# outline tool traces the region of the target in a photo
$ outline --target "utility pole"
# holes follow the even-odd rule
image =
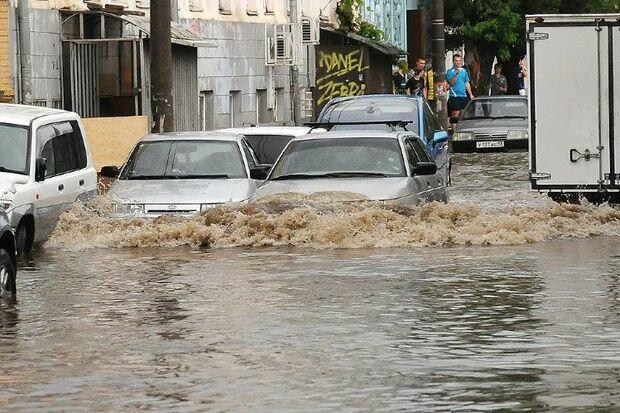
[[[301,125],[301,99],[299,79],[299,66],[296,58],[299,46],[296,42],[302,40],[297,36],[301,36],[301,31],[299,27],[300,23],[300,18],[298,6],[298,0],[290,0],[290,18],[293,25],[294,55],[293,64],[290,71],[291,77],[292,96],[293,116],[294,125]]]
[[[171,18],[171,5],[170,0],[155,0],[150,2],[150,28],[151,32],[150,49],[151,97],[152,119],[152,131],[157,133],[174,131],[174,117],[172,87],[173,89],[172,70]]]
[[[444,130],[448,130],[449,123],[448,119],[447,102],[446,85],[445,48],[445,34],[444,11],[444,0],[435,0],[431,2],[432,6],[432,29],[433,37],[432,41],[433,49],[433,62],[435,78],[436,98],[436,111],[439,117],[440,122]]]

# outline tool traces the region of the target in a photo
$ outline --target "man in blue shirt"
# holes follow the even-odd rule
[[[453,57],[453,67],[448,70],[446,74],[446,78],[450,86],[448,109],[451,114],[451,117],[459,117],[460,113],[465,107],[469,101],[469,100],[474,98],[471,89],[470,78],[467,71],[463,66],[462,56],[456,53]]]

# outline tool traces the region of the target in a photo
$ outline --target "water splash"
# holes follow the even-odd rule
[[[620,236],[620,210],[607,206],[557,204],[550,201],[540,206],[510,207],[500,210],[485,210],[472,203],[429,204],[413,208],[401,204],[364,201],[351,202],[353,194],[319,194],[309,197],[298,194],[264,198],[247,205],[228,205],[212,209],[190,218],[185,218],[168,215],[152,219],[139,218],[117,219],[110,216],[114,204],[105,197],[99,197],[86,204],[77,204],[61,217],[56,229],[45,247],[74,250],[94,248],[151,247],[189,246],[217,248],[238,247],[288,246],[322,249],[329,248],[376,248],[469,245],[514,245],[546,241],[558,238],[587,237],[601,235]]]

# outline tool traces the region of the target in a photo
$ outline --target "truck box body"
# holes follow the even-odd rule
[[[527,26],[529,69],[528,90],[530,110],[530,167],[532,188],[543,192],[560,193],[595,193],[616,196],[620,188],[620,14],[602,15],[553,15],[527,16]]]

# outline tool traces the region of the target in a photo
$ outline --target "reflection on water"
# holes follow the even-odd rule
[[[37,253],[20,268],[18,302],[0,302],[0,410],[31,411],[440,411],[571,411],[614,410],[620,403],[620,236],[562,239],[561,234],[549,242],[504,246],[464,246],[454,242],[423,247],[338,249],[294,248],[194,248],[179,231],[180,243],[167,238],[160,248],[92,248],[79,251],[70,244],[54,244]],[[567,210],[548,227],[566,235],[583,225],[614,230],[614,219],[601,222],[602,210]],[[479,210],[490,219],[497,216],[494,188],[485,187]],[[488,169],[489,179],[501,179],[499,157],[484,166],[464,165],[460,172]],[[472,202],[472,189],[456,175],[453,197]],[[523,191],[519,209],[552,208],[534,195],[530,205]],[[101,221],[91,221],[91,236]],[[517,193],[524,182],[514,181]]]

